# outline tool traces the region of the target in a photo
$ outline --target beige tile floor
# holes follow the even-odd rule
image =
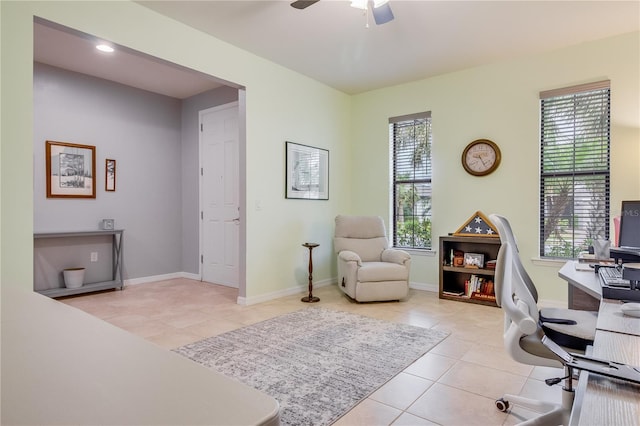
[[[450,336],[355,407],[334,425],[340,426],[363,425],[512,425],[531,417],[535,414],[515,406],[509,415],[495,409],[494,400],[505,392],[554,401],[560,401],[560,385],[549,388],[542,380],[562,374],[562,370],[522,365],[511,360],[502,347],[503,316],[499,308],[438,299],[437,293],[411,290],[408,300],[400,302],[357,304],[345,297],[335,285],[314,289],[314,295],[320,297],[319,305],[395,322],[449,331]],[[236,305],[237,289],[185,279],[177,279],[129,286],[125,290],[90,294],[59,299],[64,303],[78,308],[167,349],[173,348],[309,306],[300,301],[301,294],[250,306]]]

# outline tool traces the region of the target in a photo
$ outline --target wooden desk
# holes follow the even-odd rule
[[[568,425],[575,426],[632,425],[637,425],[640,420],[640,386],[631,383],[599,376],[585,372],[581,372],[570,420]],[[613,332],[597,330],[592,351],[588,354],[594,357],[633,365],[640,366],[640,336],[635,336]]]
[[[600,300],[602,297],[602,292],[598,276],[592,269],[586,270],[576,270],[577,261],[569,261],[558,271],[558,275],[570,284],[587,294],[591,297]]]
[[[622,302],[618,300],[608,299],[601,299],[596,328],[599,330],[632,335],[640,337],[640,318],[623,315],[621,309]]]
[[[558,275],[569,283],[568,290],[568,308],[573,309],[595,311],[599,309],[599,302],[602,297],[602,292],[598,276],[592,269],[585,271],[576,269],[577,261],[569,261],[558,271]]]
[[[621,301],[602,298],[599,278],[593,271],[576,271],[575,261],[569,261],[560,270],[558,274],[570,284],[569,288],[580,291],[599,303],[598,319],[593,347],[586,354],[596,358],[640,366],[640,318],[622,316],[620,309]],[[573,426],[634,425],[640,421],[640,385],[582,372],[579,381],[569,424]]]
[[[596,328],[600,330],[640,336],[640,318],[627,316],[623,316],[620,308],[622,301],[611,299],[603,299],[601,287],[598,275],[591,271],[581,271],[575,269],[576,261],[569,261],[559,270],[558,275],[569,283],[569,295],[573,292],[579,291],[587,296],[597,303],[598,317]],[[570,304],[569,308],[577,309]]]

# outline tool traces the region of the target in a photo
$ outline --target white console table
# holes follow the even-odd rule
[[[79,294],[117,288],[122,289],[124,285],[123,272],[123,236],[124,230],[105,230],[83,231],[61,232],[39,233],[34,233],[34,241],[40,239],[74,239],[101,236],[111,236],[112,257],[111,277],[107,280],[89,283],[87,283],[78,288],[68,288],[64,287],[44,289],[38,289],[34,281],[34,290],[39,293],[52,298]]]

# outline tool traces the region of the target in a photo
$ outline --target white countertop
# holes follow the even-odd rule
[[[28,290],[8,288],[2,285],[2,424],[159,425],[241,425],[260,424],[277,425],[279,405],[272,397],[213,371],[168,350],[155,345],[79,310]]]
[[[559,276],[570,284],[583,291],[598,300],[602,299],[602,291],[598,276],[593,269],[585,270],[579,267],[583,265],[576,261],[568,261],[558,272]]]

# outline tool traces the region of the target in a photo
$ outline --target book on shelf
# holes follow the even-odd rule
[[[470,298],[476,300],[480,300],[495,301],[496,299],[495,294],[489,294],[477,292],[475,292],[471,294]]]
[[[466,297],[473,298],[474,293],[484,295],[491,297],[495,300],[494,285],[493,281],[489,279],[473,274],[468,278],[470,279],[465,281],[465,291],[464,293]]]
[[[461,291],[442,291],[443,295],[454,296],[461,297],[459,296],[464,296],[465,293]]]

